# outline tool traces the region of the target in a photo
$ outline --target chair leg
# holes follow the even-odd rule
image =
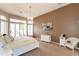
[[[73,54],[75,57],[75,51],[73,47],[72,52],[73,50]]]

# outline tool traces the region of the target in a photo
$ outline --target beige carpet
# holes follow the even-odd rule
[[[40,46],[40,47],[36,49],[33,50],[21,55],[22,56],[79,56],[79,52],[77,51],[76,50],[74,54],[73,51],[71,49],[63,47],[61,47],[57,44],[52,42],[53,43],[48,43],[40,41],[39,40]]]

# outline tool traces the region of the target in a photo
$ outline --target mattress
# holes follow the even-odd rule
[[[27,46],[27,45],[37,42],[35,41],[38,41],[33,38],[25,38],[27,39],[22,39],[18,40],[18,39],[6,45],[6,48],[10,48],[13,49],[18,48],[23,46]]]

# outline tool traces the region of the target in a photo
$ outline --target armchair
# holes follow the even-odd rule
[[[70,48],[73,49],[74,49],[77,44],[79,41],[79,39],[74,37],[70,37],[68,38],[67,39],[65,45],[65,46]]]

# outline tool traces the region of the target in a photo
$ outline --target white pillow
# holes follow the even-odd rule
[[[10,43],[11,41],[10,37],[6,35],[7,36],[4,36],[5,41],[6,43]]]
[[[11,41],[9,37],[10,36],[5,35],[7,36],[2,36],[1,41],[3,44],[4,45],[9,44],[7,43],[11,43]]]

